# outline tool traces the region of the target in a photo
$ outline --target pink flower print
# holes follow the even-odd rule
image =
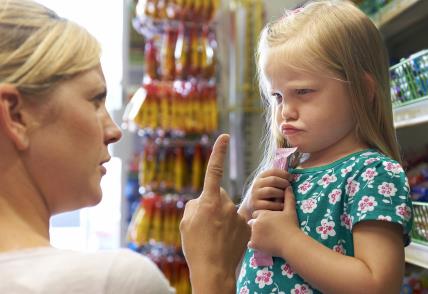
[[[292,278],[294,276],[294,272],[290,266],[286,263],[285,263],[281,266],[282,274],[283,276],[287,276],[288,278]]]
[[[392,183],[383,182],[382,184],[378,186],[378,193],[386,197],[391,197],[396,195],[397,189],[396,189],[394,184]]]
[[[347,194],[351,197],[355,196],[356,194],[359,190],[360,183],[356,181],[352,178],[350,178],[346,181],[348,182],[346,188],[346,194]]]
[[[362,176],[364,181],[371,181],[379,174],[376,171],[376,169],[372,168],[368,168],[363,172]]]
[[[341,200],[342,191],[339,189],[335,189],[328,195],[329,199],[329,203],[334,204],[335,204],[339,201]]]
[[[268,270],[267,266],[262,269],[257,271],[255,282],[258,284],[259,288],[263,288],[267,285],[271,285],[273,282],[272,278],[273,274],[273,272]]]
[[[308,181],[306,181],[304,182],[298,186],[298,192],[302,194],[306,194],[312,187],[314,185],[310,182]]]
[[[256,259],[254,257],[254,253],[253,255],[250,259],[250,267],[254,269],[256,269],[258,267],[257,264]]]
[[[346,253],[346,251],[342,244],[338,244],[334,246],[333,245],[333,250],[338,253],[345,255]]]
[[[383,162],[383,166],[385,167],[385,170],[391,172],[395,174],[398,174],[403,172],[403,170],[400,164],[391,162]]]
[[[239,294],[249,294],[249,290],[247,286],[245,286],[241,288],[239,292]]]
[[[241,267],[241,268],[238,280],[241,281],[242,279],[246,274],[246,265],[244,262]]]
[[[294,182],[296,182],[300,180],[301,176],[301,174],[293,174],[293,176],[292,177]]]
[[[375,162],[379,161],[379,158],[370,158],[366,160],[365,159],[364,165],[366,165],[364,166],[369,165]]]
[[[322,185],[324,189],[325,188],[331,183],[336,181],[337,179],[335,175],[333,175],[325,174],[317,183],[319,184],[317,185]]]
[[[363,196],[361,200],[359,201],[358,206],[358,210],[362,212],[373,211],[374,207],[377,206],[377,202],[376,202],[374,197],[370,196]]]
[[[290,293],[293,294],[312,294],[313,292],[309,287],[308,285],[304,284],[296,284],[294,288],[295,289],[292,289]]]
[[[334,229],[335,224],[334,221],[328,221],[327,219],[323,219],[322,221],[321,219],[321,226],[318,226],[316,229],[317,233],[319,233],[320,234],[322,239],[325,240],[330,236],[335,236],[336,234],[335,230]]]
[[[312,213],[317,206],[317,200],[312,198],[305,200],[303,200],[301,205],[300,208],[302,209],[303,213]]]
[[[353,166],[351,166],[353,165],[349,166],[343,169],[341,169],[341,176],[343,177],[347,174],[352,171]]]
[[[369,151],[367,152],[366,152],[360,155],[363,157],[365,157],[376,154],[375,152]]]
[[[349,215],[345,213],[340,216],[341,224],[343,226],[347,229],[351,229],[352,225],[352,221]]]
[[[412,213],[411,208],[404,203],[400,204],[401,205],[396,206],[396,214],[402,218],[403,219],[407,221],[411,218]]]
[[[377,219],[380,220],[384,221],[388,221],[391,222],[392,220],[393,219],[389,216],[387,216],[379,215]]]

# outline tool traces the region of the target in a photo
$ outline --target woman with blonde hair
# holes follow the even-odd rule
[[[124,249],[94,253],[84,253],[55,249],[49,244],[49,219],[55,214],[97,204],[101,199],[100,181],[106,170],[103,165],[109,161],[108,145],[120,140],[121,132],[112,120],[105,107],[106,85],[100,65],[100,45],[85,29],[70,21],[61,18],[52,11],[37,3],[29,0],[0,0],[0,221],[0,293],[129,293],[171,293],[168,282],[152,262],[138,254]]]
[[[261,35],[258,52],[260,86],[267,109],[266,156],[257,171],[238,212],[247,219],[252,228],[252,235],[242,265],[237,288],[237,293],[399,293],[404,270],[404,246],[408,244],[412,221],[412,209],[406,176],[400,164],[400,157],[393,124],[389,84],[388,57],[379,32],[371,20],[350,1],[312,1],[301,8],[288,12],[280,19],[267,25]],[[297,153],[288,171],[272,168],[275,150],[285,147],[297,147]]]

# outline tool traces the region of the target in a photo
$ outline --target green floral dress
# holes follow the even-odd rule
[[[354,256],[352,227],[359,222],[366,220],[374,220],[394,222],[403,226],[403,238],[408,245],[410,231],[412,226],[412,207],[409,195],[409,188],[406,176],[400,164],[375,150],[370,149],[349,155],[331,164],[320,167],[305,169],[290,169],[289,172],[295,176],[292,185],[296,200],[296,208],[301,230],[314,239],[335,251],[348,256]],[[254,258],[254,251],[249,249],[245,254],[237,284],[237,293],[243,294],[252,293],[282,293],[301,294],[321,293],[303,280],[282,258],[275,257],[273,266],[261,267],[256,266]]]

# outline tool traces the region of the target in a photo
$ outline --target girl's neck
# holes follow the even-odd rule
[[[326,165],[334,162],[344,157],[353,153],[361,151],[369,148],[369,146],[363,143],[359,142],[355,142],[354,144],[335,144],[334,146],[330,146],[322,150],[314,152],[309,153],[309,158],[300,164],[299,164],[298,168],[312,168]]]

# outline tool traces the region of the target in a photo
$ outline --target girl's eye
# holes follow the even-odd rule
[[[272,95],[275,100],[277,104],[281,104],[283,99],[282,100],[282,96],[278,93],[273,93]]]
[[[303,95],[313,92],[313,90],[311,89],[296,89],[295,91],[297,95]]]

